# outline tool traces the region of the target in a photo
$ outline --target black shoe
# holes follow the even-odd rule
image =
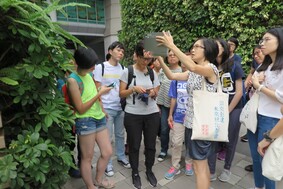
[[[241,136],[241,141],[244,142],[248,142],[248,138],[246,133],[245,135]]]
[[[153,172],[151,171],[146,171],[147,181],[148,179],[149,183],[152,187],[156,187],[157,185],[157,180]]]
[[[166,154],[162,152],[161,152],[158,157],[158,161],[160,162],[164,161],[167,155],[168,154]]]
[[[136,189],[141,189],[141,183],[140,176],[137,174],[132,174],[132,180],[133,184]]]
[[[253,165],[247,165],[245,168],[245,170],[249,172],[253,172]]]
[[[70,168],[69,173],[70,176],[74,178],[81,178],[81,174],[79,169]]]

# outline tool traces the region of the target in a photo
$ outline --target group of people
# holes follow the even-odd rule
[[[152,53],[145,49],[143,43],[139,42],[135,47],[133,58],[134,63],[131,67],[125,68],[118,62],[124,57],[124,46],[119,42],[115,42],[108,47],[107,61],[96,66],[98,59],[94,51],[90,48],[79,47],[74,53],[74,57],[77,67],[76,73],[82,81],[83,87],[73,78],[69,77],[67,81],[68,91],[75,110],[76,119],[75,128],[78,137],[81,156],[79,165],[82,177],[88,189],[93,189],[97,187],[114,188],[114,183],[102,177],[104,173],[108,176],[113,176],[114,172],[111,159],[113,131],[115,136],[115,152],[118,163],[127,168],[132,168],[132,180],[134,187],[139,189],[142,185],[139,173],[139,158],[140,146],[143,134],[146,176],[151,186],[157,187],[157,180],[152,170],[156,154],[156,138],[160,136],[161,150],[157,161],[163,161],[167,156],[171,128],[172,150],[172,165],[163,177],[167,179],[173,179],[175,175],[180,174],[180,163],[183,140],[186,146],[185,169],[186,175],[196,175],[196,189],[210,189],[210,182],[217,179],[215,169],[218,150],[226,149],[224,169],[218,177],[221,182],[227,182],[230,178],[231,173],[230,169],[234,156],[240,129],[239,117],[244,104],[242,96],[244,89],[251,86],[260,93],[258,112],[258,125],[256,133],[248,131],[248,135],[253,164],[255,189],[275,189],[275,182],[263,177],[261,169],[261,157],[257,150],[258,142],[264,139],[263,134],[273,128],[282,116],[280,109],[283,102],[283,85],[281,81],[283,77],[283,28],[274,28],[267,31],[259,43],[260,47],[253,51],[254,59],[259,56],[258,51],[265,55],[260,66],[252,71],[244,83],[244,74],[239,57],[233,53],[238,45],[234,38],[228,40],[204,38],[197,39],[186,53],[182,52],[174,43],[170,32],[163,32],[163,36],[157,36],[156,41],[169,49],[166,61],[161,57],[152,57]],[[205,86],[209,92],[216,92],[218,85],[222,85],[222,91],[229,94],[229,126],[228,133],[229,142],[223,144],[216,142],[191,139],[193,124],[193,90],[201,90],[203,77],[205,80]],[[99,147],[101,155],[97,162],[95,179],[92,178],[91,164],[94,153],[95,143]],[[124,141],[126,141],[129,148],[129,162],[125,155]],[[126,105],[123,111],[119,99],[125,99]],[[272,137],[278,137],[273,130],[268,136]],[[267,147],[266,142],[261,142],[259,147]],[[152,70],[148,65],[153,64]],[[124,136],[124,127],[127,132]],[[262,148],[258,149],[262,154]]]

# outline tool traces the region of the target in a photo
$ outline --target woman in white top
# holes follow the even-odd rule
[[[168,32],[163,32],[164,36],[157,36],[156,40],[161,44],[165,46],[171,50],[188,69],[188,72],[178,73],[172,73],[170,69],[166,65],[161,57],[158,58],[165,73],[168,78],[172,80],[188,80],[187,85],[187,91],[189,96],[188,101],[188,107],[186,112],[185,121],[184,123],[189,134],[188,135],[189,140],[188,145],[190,150],[189,151],[190,155],[193,160],[193,164],[196,176],[196,181],[197,189],[206,189],[210,188],[210,174],[207,159],[210,154],[214,151],[215,147],[215,143],[210,141],[191,140],[192,126],[192,119],[194,114],[193,109],[193,98],[192,94],[194,90],[200,90],[202,85],[202,80],[204,76],[206,79],[206,86],[208,91],[216,91],[218,82],[217,83],[217,78],[218,72],[217,67],[210,62],[214,62],[219,52],[217,43],[214,40],[206,38],[200,38],[194,42],[191,51],[191,56],[188,56],[185,54],[174,44],[172,36]]]
[[[254,134],[248,130],[248,137],[253,163],[254,177],[256,189],[261,189],[265,187],[265,189],[275,189],[275,182],[270,180],[266,178],[262,175],[262,169],[261,164],[262,158],[258,152],[257,153],[258,142],[263,139],[263,134],[274,127],[282,116],[280,110],[283,101],[283,37],[283,28],[274,28],[269,30],[264,34],[262,39],[259,44],[261,45],[261,50],[265,57],[263,62],[260,66],[255,73],[252,78],[253,87],[258,91],[260,96],[259,100],[258,113],[258,124],[256,133]],[[264,78],[263,82],[259,83],[258,73],[264,71]]]

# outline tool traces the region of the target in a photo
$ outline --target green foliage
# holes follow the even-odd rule
[[[80,41],[65,31],[58,25],[52,22],[48,14],[52,11],[63,8],[66,5],[59,5],[59,0],[53,1],[53,4],[46,4],[40,1],[41,6],[26,0],[0,0],[0,62],[0,102],[7,146],[6,154],[0,162],[0,184],[10,180],[11,188],[35,188],[52,189],[58,188],[65,183],[68,178],[68,171],[70,166],[74,166],[72,160],[72,153],[69,148],[69,144],[75,141],[71,134],[71,130],[74,123],[74,116],[68,105],[64,101],[56,87],[58,78],[64,78],[64,70],[70,70],[72,65],[69,63],[73,56],[65,47],[65,39],[71,40],[75,43],[83,45]],[[78,5],[73,3],[71,5]]]
[[[120,41],[125,44],[127,51],[127,63],[131,63],[131,58],[135,44],[140,40],[148,33],[154,31],[170,30],[171,33],[177,46],[183,50],[187,50],[194,40],[200,37],[220,37],[224,39],[234,36],[239,39],[240,45],[236,52],[242,56],[244,65],[251,60],[251,55],[253,47],[257,44],[262,35],[268,28],[276,26],[283,25],[283,2],[280,0],[229,0],[222,1],[214,0],[170,0],[157,1],[121,0],[122,12],[122,30],[119,34]]]

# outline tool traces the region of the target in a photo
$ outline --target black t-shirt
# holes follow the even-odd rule
[[[232,66],[232,68],[230,72],[228,72],[224,73],[221,69],[219,73],[223,92],[229,94],[229,105],[232,100],[236,92],[236,80],[240,79],[241,78],[243,79],[245,76],[244,72],[240,63],[234,62]],[[239,101],[235,108],[242,108],[243,106],[243,105],[242,101]]]

